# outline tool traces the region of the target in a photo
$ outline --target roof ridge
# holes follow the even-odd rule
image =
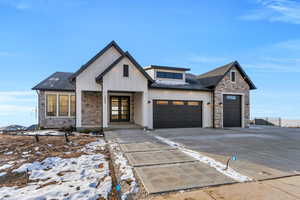
[[[232,67],[232,65],[237,63],[236,59],[235,61],[229,62],[231,63],[225,64],[223,65],[213,69],[209,71],[202,74],[198,75],[198,78],[201,78],[203,76],[216,71],[226,67],[230,68],[228,67]]]

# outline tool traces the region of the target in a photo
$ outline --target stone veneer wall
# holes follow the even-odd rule
[[[250,109],[249,90],[250,88],[248,84],[243,78],[237,69],[235,67],[231,69],[235,69],[237,73],[236,74],[236,81],[235,83],[231,82],[230,77],[230,70],[216,87],[214,93],[215,108],[214,111],[215,118],[214,119],[214,124],[215,128],[222,128],[223,126],[223,93],[235,93],[244,94],[243,98],[242,103],[244,103],[244,126],[247,127],[249,126],[250,114]]]
[[[39,127],[48,128],[57,128],[68,127],[72,126],[75,127],[75,117],[46,117],[46,98],[45,91],[39,91],[38,98],[38,104],[39,108],[38,111],[38,123]],[[62,94],[65,92],[59,92],[51,91],[51,93],[57,93]],[[69,92],[65,94],[70,94]]]
[[[82,94],[82,109],[81,114],[82,112],[81,118],[82,122],[81,123],[82,128],[86,127],[87,128],[94,128],[101,127],[102,125],[102,94],[101,92],[89,91],[83,91]]]

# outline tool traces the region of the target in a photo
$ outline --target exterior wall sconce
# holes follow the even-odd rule
[[[220,102],[219,105],[222,105],[224,103]]]
[[[148,104],[152,103],[150,102],[152,101],[148,100]]]
[[[212,103],[208,102],[207,101],[207,105],[210,105]]]

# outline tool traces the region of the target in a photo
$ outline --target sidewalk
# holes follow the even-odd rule
[[[295,176],[293,177],[283,178],[265,181],[259,182],[243,183],[239,183],[231,185],[227,185],[218,187],[214,187],[198,190],[184,192],[180,192],[169,194],[161,195],[150,199],[153,200],[300,200],[300,176]]]

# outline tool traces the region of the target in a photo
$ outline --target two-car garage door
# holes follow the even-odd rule
[[[192,101],[170,100],[153,100],[153,128],[174,128],[197,127],[202,127],[202,101]]]

